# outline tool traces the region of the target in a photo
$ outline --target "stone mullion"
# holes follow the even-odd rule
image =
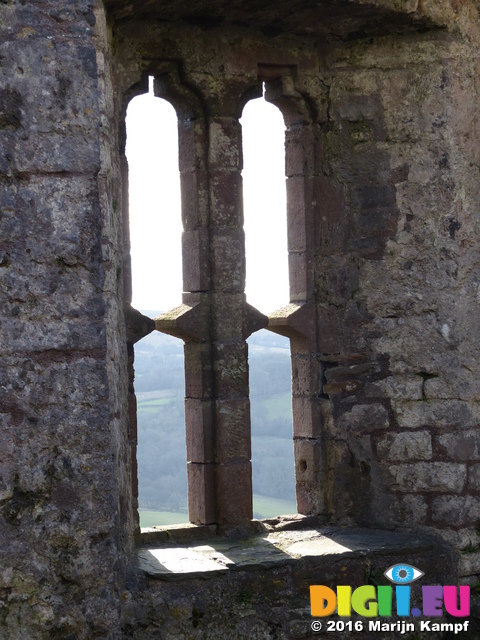
[[[192,119],[179,119],[179,166],[181,178],[182,210],[183,231],[182,235],[183,297],[184,314],[177,314],[175,319],[177,335],[184,339],[185,362],[185,410],[189,520],[197,524],[207,524],[216,522],[215,475],[214,462],[213,382],[211,333],[208,320],[211,282],[209,254],[209,217],[208,170],[206,160],[207,141],[206,136],[207,122],[202,118]]]
[[[249,390],[248,385],[248,354],[245,339],[245,250],[243,222],[241,129],[237,117],[215,117],[210,120],[209,132],[210,214],[210,245],[212,285],[211,314],[213,345],[213,372],[215,405],[215,450],[217,509],[217,523],[222,524],[237,524],[248,521],[253,517],[252,498]]]
[[[228,525],[248,522],[252,517],[252,498],[248,356],[245,338],[254,331],[266,326],[268,319],[245,302],[245,249],[243,221],[241,129],[236,115],[218,116],[205,118],[181,108],[179,120],[179,137],[183,232],[182,237],[184,294],[182,305],[155,319],[156,329],[183,339],[185,343],[186,429],[189,519],[196,524],[216,523]]]
[[[183,304],[156,319],[156,328],[185,340],[186,422],[188,495],[190,521],[200,524],[237,524],[247,522],[252,518],[252,499],[248,354],[245,339],[252,331],[266,325],[266,318],[247,305],[245,299],[245,270],[241,168],[241,129],[236,117],[216,117],[208,120],[200,119],[179,121],[183,233]]]

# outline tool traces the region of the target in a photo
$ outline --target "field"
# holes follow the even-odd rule
[[[268,518],[280,515],[288,515],[297,513],[296,501],[286,500],[253,494],[253,510],[256,518]]]
[[[258,495],[253,496],[254,513],[256,518],[266,518],[273,517],[277,515],[286,515],[296,513],[296,504],[292,501],[284,500]],[[187,513],[160,511],[139,510],[140,520],[140,527],[146,527],[186,523],[188,522],[188,517]]]
[[[184,513],[160,511],[139,510],[140,524],[141,528],[163,525],[180,524],[188,522],[188,515]]]

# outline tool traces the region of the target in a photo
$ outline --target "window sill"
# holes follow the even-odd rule
[[[194,525],[154,528],[155,543],[150,530],[142,530],[138,555],[140,569],[151,578],[166,581],[175,581],[220,576],[235,571],[260,571],[298,563],[311,567],[329,559],[336,562],[357,557],[420,554],[434,549],[434,542],[430,539],[411,532],[398,532],[314,525],[313,518],[296,517],[292,519],[279,518],[274,521],[253,521],[251,536],[241,539],[216,535],[216,525],[198,527]]]

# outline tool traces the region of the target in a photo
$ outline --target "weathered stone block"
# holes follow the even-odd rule
[[[312,350],[316,351],[315,326],[316,328],[316,307],[310,302],[301,302],[303,303],[292,302],[269,315],[268,320],[268,328],[272,331],[290,338],[291,350],[292,354],[305,354]]]
[[[202,400],[186,397],[185,402],[186,447],[187,449],[187,462],[204,463],[214,462],[214,435],[212,400]]]
[[[317,323],[318,331],[317,336],[319,353],[326,355],[341,353],[342,341],[340,315],[341,313],[338,308],[332,305],[319,305],[317,308]],[[324,393],[330,393],[330,391],[326,391],[324,387]],[[336,391],[332,390],[333,394]]]
[[[211,242],[210,247],[212,258],[212,283],[214,291],[225,291],[233,293],[243,293],[245,286],[245,267],[244,234],[243,229],[221,229],[215,231],[211,237]]]
[[[186,343],[184,348],[185,352],[185,377],[186,397],[191,398],[206,399],[211,397],[213,387],[211,355],[211,346],[208,344]]]
[[[97,71],[96,51],[88,36],[84,38],[78,37],[73,41],[56,42],[54,47],[47,27],[45,35],[40,34],[38,22],[35,26],[37,33],[37,38],[3,39],[1,45],[2,55],[12,72],[5,88],[5,106],[12,110],[19,103],[18,96],[26,96],[29,86],[44,87],[44,91],[38,91],[36,101],[21,99],[22,113],[22,127],[32,132],[44,132],[47,126],[67,133],[82,126],[95,125],[98,115],[96,100],[98,96],[96,87]],[[35,20],[45,18],[44,11],[38,10]],[[15,130],[11,123],[5,122],[6,130]],[[40,68],[42,73],[38,78],[34,75]]]
[[[77,36],[77,42],[53,42],[39,33],[39,25],[35,19],[34,30],[38,35],[33,39],[23,37],[20,56],[15,41],[4,41],[1,54],[7,65],[12,69],[10,89],[10,97],[5,105],[9,111],[5,125],[7,130],[15,131],[16,124],[21,124],[23,135],[12,137],[8,140],[3,136],[1,146],[6,145],[12,172],[90,172],[95,173],[100,168],[98,95],[97,78],[96,51],[87,40]],[[20,119],[14,120],[16,111],[12,102],[13,96],[19,97],[15,104],[22,104]],[[33,89],[37,97],[35,101],[29,98]],[[39,12],[37,16],[44,19],[45,13]]]
[[[426,398],[433,399],[454,399],[468,401],[472,401],[480,395],[480,383],[472,371],[461,368],[456,368],[452,370],[440,374],[436,377],[425,380],[424,390]],[[476,359],[477,357],[475,350],[471,350],[470,356]]]
[[[478,551],[476,552],[465,553],[460,556],[459,565],[458,571],[460,576],[477,576],[480,572],[480,552]]]
[[[192,463],[187,464],[188,498],[188,509],[190,522],[197,524],[208,524],[217,522],[217,515],[215,511],[215,465],[211,464]]]
[[[390,433],[377,442],[377,451],[381,459],[402,460],[430,460],[432,457],[432,440],[429,431],[422,431],[420,432],[412,432]]]
[[[396,190],[394,186],[388,185],[380,185],[374,186],[366,185],[366,186],[355,187],[353,194],[354,205],[361,210],[372,210],[379,211],[396,205]]]
[[[428,513],[428,501],[424,495],[407,495],[402,496],[400,508],[403,522],[409,523],[409,526],[416,524],[422,525],[427,519]]]
[[[427,426],[446,428],[454,428],[463,429],[476,426],[477,422],[477,411],[474,406],[466,402],[457,400],[442,401],[433,400],[429,402],[405,402],[393,400],[392,404],[395,411],[398,424],[403,427],[412,429]]]
[[[324,259],[318,266],[317,281],[317,301],[324,303],[328,303],[340,306],[344,304],[345,299],[350,299],[358,287],[358,266],[343,257],[334,256],[330,256]]]
[[[218,463],[248,462],[251,458],[250,402],[246,397],[241,399],[219,400],[215,401],[216,433],[216,459]]]
[[[390,466],[390,472],[395,480],[394,489],[401,492],[432,491],[436,491],[460,493],[464,488],[466,483],[467,475],[466,465],[441,462],[417,462]]]
[[[478,430],[459,431],[452,433],[441,434],[437,436],[436,441],[438,443],[439,449],[442,455],[449,459],[460,461],[477,460],[480,458],[480,434]]]
[[[480,501],[477,496],[465,495],[459,496],[452,495],[450,496],[439,496],[434,499],[432,505],[432,520],[434,524],[440,527],[451,526],[456,527],[463,526],[472,527],[476,525],[480,517]]]
[[[289,253],[288,259],[289,267],[289,278],[290,302],[301,302],[309,299],[313,290],[314,284],[311,268],[313,267],[313,259],[304,253]]]
[[[75,138],[71,135],[67,137],[61,134],[52,133],[47,137],[39,139],[30,139],[18,142],[14,148],[15,158],[11,165],[13,171],[21,173],[38,173],[43,171],[50,173],[77,173],[86,172],[97,173],[100,167],[99,149],[92,146],[91,142],[86,139],[80,131]],[[0,143],[0,151],[5,154],[10,155],[2,140]]]
[[[208,180],[206,172],[199,169],[195,170],[187,171],[181,174],[181,197],[182,219],[184,230],[204,229],[207,228],[209,215],[208,206],[209,195],[208,190]]]
[[[211,181],[211,223],[220,228],[225,227],[238,229],[243,227],[242,177],[239,171],[234,170],[232,171],[222,171],[216,172]]]
[[[340,119],[352,122],[373,121],[382,118],[382,110],[381,106],[378,102],[378,98],[374,95],[349,95],[339,101],[338,108],[338,115]]]
[[[324,474],[318,474],[318,483],[313,484],[308,482],[304,483],[297,481],[296,488],[296,495],[297,509],[298,513],[307,515],[312,514],[322,514],[325,510],[325,502],[324,481],[325,477]]]
[[[468,473],[469,479],[468,484],[469,482],[469,488],[475,491],[480,491],[480,464],[476,464],[469,466]]]
[[[357,380],[374,376],[379,373],[381,366],[380,362],[369,361],[362,357],[357,359],[357,363],[353,362],[349,364],[338,363],[334,366],[327,367],[325,373],[325,377],[328,383],[336,383],[351,382]]]
[[[320,473],[323,471],[321,455],[322,451],[320,442],[314,439],[308,438],[302,438],[294,437],[294,444],[295,472],[297,481],[303,484],[310,483],[312,487],[316,485]]]
[[[204,228],[199,230],[190,230],[182,232],[182,257],[183,287],[184,291],[191,292],[196,292],[207,291],[210,287],[211,278],[210,273],[209,250],[209,232]]]
[[[251,464],[250,462],[235,464],[224,464],[217,466],[216,479],[217,503],[218,507],[217,520],[218,524],[239,524],[248,522],[253,516],[252,497]]]
[[[23,180],[4,182],[0,197],[2,206],[2,216],[0,220],[0,229],[16,246],[10,245],[9,249],[13,256],[17,252],[22,256],[23,268],[27,267],[30,260],[34,259],[37,267],[39,263],[49,263],[56,258],[63,259],[66,267],[82,266],[89,278],[100,282],[99,274],[93,275],[94,270],[100,263],[101,257],[98,253],[101,235],[101,221],[99,217],[99,204],[95,194],[96,180],[89,176],[51,176],[43,174],[38,176],[31,176],[27,182]],[[39,243],[37,238],[44,235],[44,242]],[[24,250],[28,255],[21,254]],[[27,227],[30,233],[25,233]]]
[[[396,376],[390,376],[382,380],[367,383],[365,386],[365,395],[368,397],[380,397],[384,396],[400,400],[422,400],[422,391],[423,381],[420,376],[410,375],[398,375]]]
[[[307,395],[311,395],[319,392],[320,364],[315,356],[308,354],[292,354],[291,362],[292,364],[292,395],[300,395],[303,393]]]
[[[138,434],[137,427],[137,402],[136,397],[134,393],[128,393],[128,427],[129,439],[136,447]]]
[[[314,234],[314,217],[312,214],[313,190],[313,183],[311,179],[307,179],[301,176],[287,179],[287,197],[288,209],[287,226],[288,244],[289,252],[305,252],[311,250],[313,244]]]
[[[246,302],[244,293],[231,293],[219,292],[211,294],[212,306],[212,314],[214,333],[214,339],[217,341],[225,341],[231,339],[238,339],[242,337],[243,333],[243,318]]]
[[[390,428],[390,422],[387,409],[381,404],[376,403],[374,404],[356,404],[348,411],[342,414],[337,420],[338,428],[342,429],[351,430],[358,432],[367,432]],[[345,389],[348,391],[348,387]]]
[[[244,341],[239,340],[230,342],[216,343],[213,348],[214,358],[215,386],[217,397],[228,399],[229,398],[244,397],[248,396],[248,363],[247,346]]]
[[[127,343],[134,344],[155,330],[155,321],[151,318],[142,314],[141,312],[128,305],[124,307]],[[128,346],[129,352],[129,360],[131,357],[131,364],[129,361],[129,367],[133,365],[133,348],[131,352]]]
[[[365,209],[360,211],[356,218],[355,233],[350,236],[350,246],[358,250],[364,258],[373,260],[381,258],[384,254],[387,241],[395,236],[398,220],[398,210],[394,206],[375,209]]]
[[[2,323],[2,329],[9,337],[5,353],[14,353],[22,348],[36,352],[52,350],[59,351],[80,350],[78,351],[103,350],[106,342],[105,327],[101,322],[89,322],[74,319],[52,320],[47,327],[44,320],[33,320],[19,319],[13,323]]]
[[[313,134],[311,127],[301,124],[292,125],[286,130],[285,139],[285,159],[286,175],[289,179],[295,176],[303,176],[311,174],[314,170],[315,166],[315,150],[316,146]]]
[[[425,97],[425,83],[418,78],[417,73],[412,73],[411,69],[396,70],[395,77],[394,94],[390,97],[391,103],[390,108],[384,111],[385,125],[388,138],[394,143],[414,143],[419,141],[424,128],[422,113],[422,104]],[[426,78],[431,75],[429,73],[425,73]],[[414,94],[417,99],[412,99]]]
[[[179,157],[179,169],[182,174],[187,173],[194,172],[201,168],[205,158],[207,146],[207,133],[206,135],[207,124],[205,120],[201,118],[194,119],[196,120],[186,119],[179,120],[178,134],[179,136],[179,148],[183,149]]]
[[[181,339],[187,342],[207,343],[210,339],[210,332],[208,312],[209,310],[209,302],[207,294],[201,293],[184,293],[182,297],[184,301],[182,304],[163,314],[154,318],[155,329],[162,332]]]
[[[267,327],[269,322],[269,318],[247,302],[243,307],[242,318],[242,337],[246,339],[255,332]]]
[[[473,528],[469,528],[453,529],[445,528],[439,531],[440,536],[450,544],[453,548],[458,549],[464,552],[470,552],[478,547],[479,535],[477,531]]]
[[[210,121],[209,136],[209,161],[213,167],[217,167],[223,170],[228,168],[238,170],[242,170],[242,157],[241,148],[242,144],[241,137],[241,127],[237,119],[231,118],[212,118]]]
[[[297,396],[293,396],[292,401],[293,424],[294,438],[316,438],[321,435],[323,424],[320,405],[317,397]]]

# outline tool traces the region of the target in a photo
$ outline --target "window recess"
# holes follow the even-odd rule
[[[253,84],[246,76],[195,87],[195,82],[185,82],[178,62],[156,64],[154,89],[157,96],[167,99],[174,105],[178,119],[183,231],[182,235],[183,293],[181,304],[155,318],[155,329],[184,340],[186,397],[185,402],[189,519],[195,524],[239,525],[249,523],[253,515],[248,357],[246,339],[254,332],[265,327],[290,339],[292,359],[293,429],[298,513],[318,514],[324,511],[324,462],[319,395],[321,387],[314,277],[314,249],[317,202],[321,202],[318,175],[318,129],[307,103],[296,89],[294,68],[259,65],[257,82]],[[242,198],[242,148],[239,118],[244,106],[251,98],[261,97],[261,82],[266,81],[266,99],[281,109],[286,125],[287,214],[290,302],[267,317],[245,300],[245,246]]]

